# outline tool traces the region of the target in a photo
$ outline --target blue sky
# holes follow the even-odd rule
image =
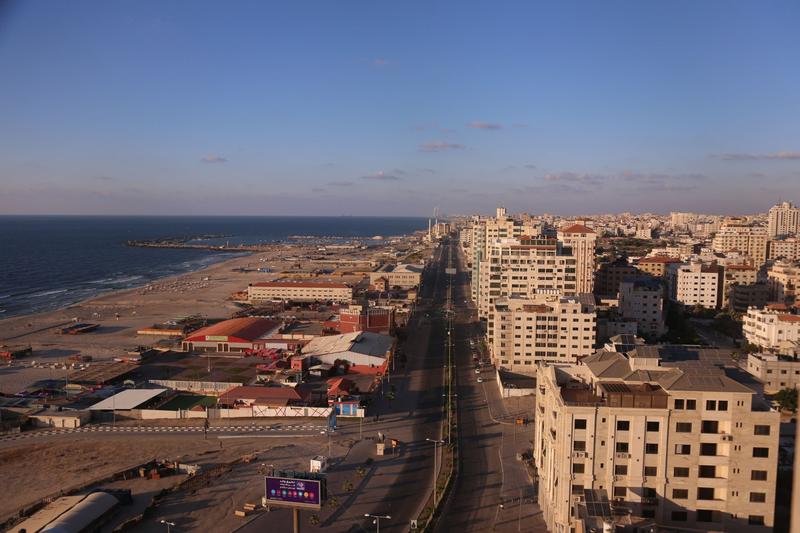
[[[0,2],[0,213],[426,215],[436,206],[446,213],[489,212],[499,203],[514,211],[584,214],[626,211],[760,212],[780,198],[800,202],[800,5],[797,1],[422,2],[344,1],[241,2],[55,1]]]

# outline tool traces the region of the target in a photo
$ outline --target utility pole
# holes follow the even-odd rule
[[[380,533],[380,521],[381,519],[390,520],[392,516],[386,515],[374,515],[366,513],[364,517],[372,518],[375,520],[376,528],[376,533]]]

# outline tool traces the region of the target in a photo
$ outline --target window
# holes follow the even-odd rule
[[[648,454],[658,454],[658,444],[656,443],[646,443],[645,448],[645,453]]]
[[[573,451],[577,451],[582,452],[586,450],[586,442],[584,441],[574,441],[573,444]]]
[[[646,431],[651,432],[658,432],[660,428],[660,425],[658,421],[648,421],[646,425]]]
[[[768,425],[755,425],[754,428],[754,435],[759,435],[763,436],[770,435],[770,426]]]
[[[717,456],[717,443],[700,443],[700,455],[707,456]]]
[[[718,411],[727,411],[728,409],[728,402],[724,400],[720,400],[717,405]]]
[[[657,467],[653,466],[645,466],[644,469],[644,475],[648,477],[653,477],[657,476]]]
[[[617,442],[615,448],[617,453],[628,453],[629,449],[629,446],[627,442]]]
[[[764,520],[764,516],[754,515],[749,515],[748,520],[748,524],[751,525],[763,526],[765,522]]]
[[[674,478],[675,477],[689,477],[689,468],[685,467],[675,467],[673,471]]]
[[[687,455],[691,454],[691,445],[687,444],[676,444],[675,447],[675,454],[678,455]]]
[[[573,484],[571,488],[572,494],[579,495],[583,495],[584,487],[584,485],[578,484]]]
[[[766,502],[766,493],[760,492],[751,492],[749,496],[749,501],[755,503],[762,503]]]
[[[755,458],[765,458],[769,457],[769,449],[765,447],[754,447],[753,450],[752,456]]]
[[[697,487],[697,500],[714,500],[714,488],[706,487]]]
[[[710,433],[714,434],[718,433],[718,429],[719,423],[718,421],[704,420],[701,423],[701,433]]]
[[[629,431],[630,427],[630,422],[626,420],[618,420],[616,424],[616,427],[617,431]]]
[[[714,400],[707,400],[706,403],[706,410],[711,411],[716,411],[717,406],[717,402]]]
[[[689,410],[696,410],[696,400],[692,399],[688,399],[687,401],[686,399],[686,409]]]
[[[672,492],[672,498],[675,499],[688,499],[688,489],[673,489]]]
[[[626,465],[615,465],[614,470],[614,474],[617,475],[627,475],[628,471],[628,466]]]
[[[620,497],[624,498],[626,496],[627,492],[627,488],[618,486],[613,488],[613,496],[616,497]]]
[[[683,399],[675,399],[674,402],[674,409],[677,410],[681,410],[685,409],[685,403]]]
[[[705,478],[716,478],[716,467],[712,465],[700,465],[698,469],[698,477]]]
[[[756,481],[766,481],[767,479],[767,471],[763,470],[752,470],[751,473],[751,480]]]
[[[692,430],[692,423],[688,422],[677,422],[676,425],[676,432],[681,433],[690,433]]]
[[[687,519],[688,515],[686,511],[672,511],[671,516],[672,521],[678,521],[683,522],[687,521]]]
[[[575,419],[574,422],[574,429],[586,429],[587,425],[587,420],[585,419]]]
[[[706,510],[698,509],[696,512],[696,518],[697,522],[713,522],[713,510]]]
[[[576,474],[583,474],[585,470],[585,466],[584,463],[573,463],[572,468],[572,472]]]

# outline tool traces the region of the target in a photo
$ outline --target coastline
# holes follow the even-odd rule
[[[283,261],[274,250],[269,253],[243,255],[207,265],[201,269],[156,279],[139,286],[111,291],[56,309],[0,319],[0,345],[30,345],[34,350],[33,360],[62,360],[77,353],[92,356],[94,360],[104,360],[119,356],[127,348],[133,348],[140,344],[151,344],[164,337],[144,337],[136,334],[136,330],[194,313],[210,317],[227,317],[239,308],[228,298],[233,293],[243,289],[250,283],[271,278],[276,275],[257,272],[237,272],[233,270],[255,262],[263,262],[280,269]],[[92,333],[74,336],[57,334],[56,329],[76,318],[80,321],[100,323],[100,328]],[[10,384],[1,376],[0,381],[0,392],[8,392]]]

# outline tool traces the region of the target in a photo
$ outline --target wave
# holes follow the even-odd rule
[[[112,285],[129,283],[145,278],[141,275],[131,275],[129,276],[123,276],[115,278],[108,278],[90,281],[86,283],[98,285]]]
[[[44,291],[27,295],[27,297],[32,298],[39,298],[67,292],[70,289],[56,289],[52,290]]]

